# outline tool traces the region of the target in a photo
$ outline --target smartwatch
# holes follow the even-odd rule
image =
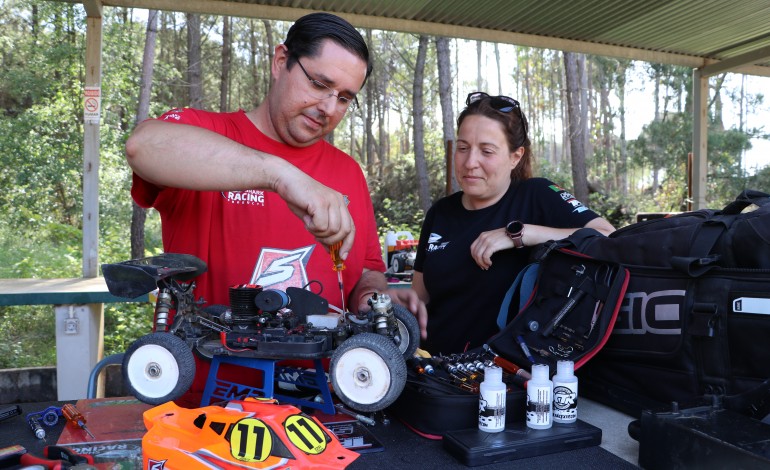
[[[523,238],[523,232],[524,224],[517,220],[515,220],[508,223],[505,229],[507,235],[514,243],[514,248],[520,248],[524,247]]]

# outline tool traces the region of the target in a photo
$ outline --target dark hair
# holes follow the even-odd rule
[[[512,181],[521,181],[533,177],[532,168],[531,142],[525,131],[527,119],[521,111],[521,120],[518,112],[505,112],[497,110],[493,107],[489,98],[485,98],[471,103],[462,111],[458,117],[457,122],[458,131],[464,119],[469,116],[478,115],[492,119],[501,123],[504,130],[510,151],[514,151],[519,147],[524,147],[524,152],[521,159],[516,167],[512,170],[511,175]]]
[[[300,18],[290,27],[284,45],[288,48],[289,57],[287,63],[287,68],[291,68],[298,58],[316,56],[323,40],[330,39],[359,57],[367,64],[367,68],[364,83],[371,73],[373,65],[370,59],[368,46],[361,35],[352,25],[342,18],[328,13],[318,12],[306,15]]]

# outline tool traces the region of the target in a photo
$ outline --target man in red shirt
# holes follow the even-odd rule
[[[248,112],[214,113],[191,109],[173,109],[158,119],[141,122],[125,144],[128,162],[134,172],[132,196],[140,206],[157,208],[161,216],[164,251],[192,254],[207,262],[208,272],[196,280],[198,293],[209,304],[228,304],[228,287],[250,282],[268,288],[302,287],[315,280],[323,287],[322,295],[333,305],[343,306],[328,247],[341,241],[340,253],[347,267],[342,273],[348,310],[364,309],[371,292],[388,290],[371,200],[363,173],[357,162],[324,140],[343,118],[346,111],[357,104],[357,95],[372,70],[368,49],[361,35],[346,21],[329,13],[314,13],[301,18],[290,28],[285,43],[277,46],[271,66],[272,86],[260,106]],[[411,290],[391,289],[390,296],[416,314],[425,307]],[[198,373],[192,389],[203,387]]]

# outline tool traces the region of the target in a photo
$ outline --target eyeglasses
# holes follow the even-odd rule
[[[321,100],[333,97],[337,99],[338,104],[345,108],[351,107],[352,109],[356,109],[359,105],[357,98],[355,95],[351,97],[342,96],[337,92],[324,83],[312,78],[305,69],[297,57],[297,63],[311,84],[311,92],[317,99]]]
[[[489,99],[491,107],[496,110],[505,113],[515,112],[518,117],[519,117],[524,135],[523,137],[522,144],[526,141],[527,137],[528,127],[526,119],[523,115],[519,102],[511,97],[501,95],[493,96],[483,92],[472,92],[467,95],[466,102],[467,106],[484,99]]]

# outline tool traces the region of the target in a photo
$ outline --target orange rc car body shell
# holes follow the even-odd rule
[[[231,401],[226,407],[210,406],[194,409],[181,408],[171,401],[146,411],[143,416],[145,425],[148,431],[143,438],[142,445],[144,468],[150,470],[239,469],[339,469],[344,468],[357,458],[358,454],[343,447],[335,436],[315,418],[302,413],[298,408],[290,405],[279,405],[273,400],[246,399]]]

